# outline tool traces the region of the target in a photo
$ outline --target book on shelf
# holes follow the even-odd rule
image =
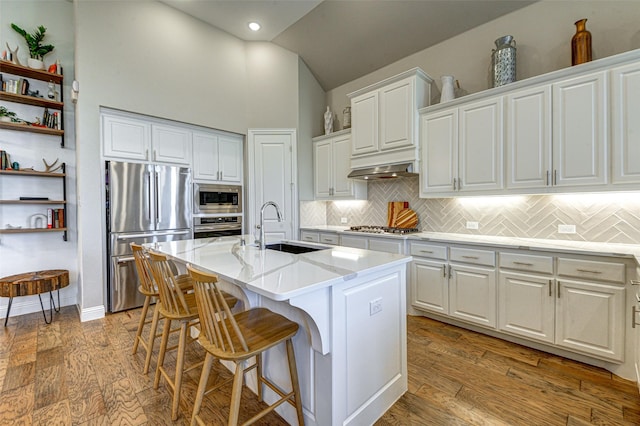
[[[47,209],[47,228],[49,229],[53,228],[53,209]]]
[[[64,210],[63,208],[59,208],[58,210],[57,208],[58,218],[58,223],[60,228],[64,228],[65,226]]]

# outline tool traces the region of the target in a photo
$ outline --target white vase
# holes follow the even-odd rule
[[[442,86],[440,103],[452,100],[455,98],[454,91],[454,84],[453,86],[454,76],[441,76]]]
[[[44,69],[44,62],[40,60],[32,58],[28,58],[27,63],[28,67],[34,69],[40,70]]]

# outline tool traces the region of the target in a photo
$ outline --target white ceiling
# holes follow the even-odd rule
[[[330,90],[419,51],[530,4],[536,0],[261,0],[162,0],[167,4],[223,30],[241,39],[251,41],[270,41],[298,54],[305,62],[325,90]],[[260,32],[251,32],[246,25],[253,19],[262,25]]]

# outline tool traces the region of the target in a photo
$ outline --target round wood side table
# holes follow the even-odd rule
[[[0,278],[0,297],[10,297],[9,301],[4,326],[6,327],[9,316],[13,298],[19,296],[38,295],[40,302],[44,318],[46,324],[51,324],[53,311],[59,312],[60,308],[60,299],[59,290],[69,285],[69,270],[42,270],[44,271],[29,272]],[[50,315],[48,321],[47,319],[41,296],[44,292],[49,292],[50,298]],[[52,292],[58,290],[58,306],[56,308]]]

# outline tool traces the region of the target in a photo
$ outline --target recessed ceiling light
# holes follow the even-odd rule
[[[260,30],[261,26],[259,23],[255,22],[249,22],[248,26],[252,31],[256,31]]]

